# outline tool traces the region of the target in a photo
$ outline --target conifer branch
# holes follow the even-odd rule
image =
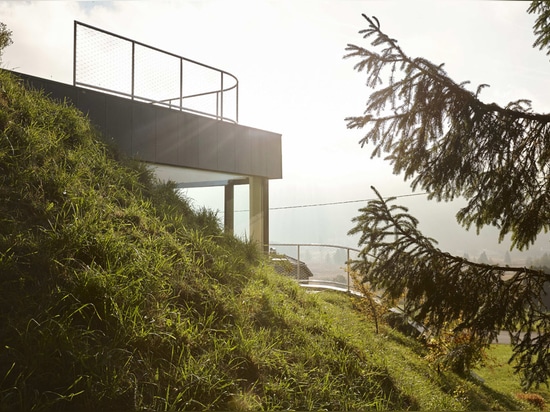
[[[418,221],[402,206],[390,205],[394,198],[384,200],[378,191],[372,187],[377,197],[360,210],[361,214],[352,220],[357,224],[348,234],[360,234],[359,244],[363,248],[354,267],[375,290],[383,290],[392,299],[405,295],[405,311],[437,334],[449,324],[459,323],[456,330],[468,329],[472,335],[472,342],[485,347],[494,341],[500,330],[510,330],[514,347],[514,359],[518,360],[517,370],[522,372],[527,384],[536,384],[546,381],[550,375],[550,359],[547,354],[550,347],[550,314],[541,301],[545,282],[550,282],[550,274],[533,268],[501,266],[474,262],[452,255],[437,248],[435,240],[425,237],[417,228]]]
[[[363,15],[369,25],[361,34],[371,40],[372,50],[349,44],[345,58],[360,58],[354,69],[367,73],[367,86],[374,89],[367,104],[363,115],[346,118],[348,128],[366,129],[366,134],[360,141],[361,145],[373,144],[372,156],[380,156],[383,152],[393,166],[395,175],[403,173],[405,179],[411,179],[412,189],[419,188],[429,193],[429,197],[439,200],[449,200],[463,196],[469,203],[457,213],[457,220],[467,228],[475,226],[477,230],[486,225],[498,227],[500,239],[511,232],[512,246],[521,250],[533,243],[539,233],[550,230],[550,159],[550,114],[533,113],[529,100],[519,100],[502,107],[494,103],[486,104],[479,99],[479,94],[486,85],[480,85],[475,94],[465,88],[466,82],[458,84],[451,79],[443,69],[443,65],[438,66],[423,58],[410,58],[400,47],[397,42],[381,31],[378,19]]]

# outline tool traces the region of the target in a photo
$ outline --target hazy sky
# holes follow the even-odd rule
[[[381,159],[371,160],[369,148],[361,148],[357,143],[363,132],[346,129],[344,117],[361,114],[370,91],[365,87],[365,75],[352,70],[356,61],[342,59],[347,43],[366,45],[358,31],[368,26],[360,14],[376,15],[385,32],[398,40],[403,50],[412,57],[422,56],[437,64],[444,63],[448,73],[456,82],[470,80],[472,91],[481,83],[491,84],[482,94],[482,100],[503,104],[522,98],[532,99],[534,111],[549,112],[550,64],[545,53],[532,48],[534,17],[526,13],[529,2],[425,1],[307,1],[299,0],[255,1],[121,1],[117,2],[11,1],[0,2],[0,18],[13,32],[14,44],[4,52],[3,67],[67,83],[72,83],[73,20],[77,20],[231,72],[239,78],[239,120],[242,124],[280,133],[283,137],[283,179],[270,182],[270,200],[272,208],[373,198],[372,184],[384,195],[408,195],[412,191],[401,176],[394,176],[389,165]],[[356,246],[356,240],[345,235],[352,226],[351,220],[363,202],[295,209],[276,209],[271,212],[271,240],[282,242],[321,242]],[[507,246],[497,245],[495,231],[485,231],[479,236],[458,226],[454,217],[460,203],[438,204],[421,196],[398,199],[418,218],[425,233],[439,240],[441,248],[459,254],[478,255],[481,250],[503,254]],[[223,191],[219,189],[187,193],[214,208],[221,207]],[[239,212],[236,217],[239,233],[247,231],[247,213]],[[247,209],[247,195],[243,189],[237,191],[237,210]],[[538,251],[547,248],[546,240],[532,248]]]

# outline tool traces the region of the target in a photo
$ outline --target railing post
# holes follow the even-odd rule
[[[224,99],[224,76],[223,71],[220,72],[221,80],[221,99],[220,106],[221,116],[221,120],[223,120],[224,116],[224,109],[223,111]]]
[[[73,49],[73,86],[76,86],[76,77],[77,57],[77,47],[76,49],[77,41],[77,23],[78,22],[74,21],[74,28]]]
[[[300,268],[301,264],[300,257],[300,245],[297,245],[297,261],[298,259],[297,266],[297,281],[300,281]]]
[[[135,42],[132,41],[132,61],[131,80],[131,99],[134,100],[135,86]]]
[[[180,94],[179,98],[180,106],[179,104],[180,111],[182,111],[183,103],[183,60],[184,59],[180,58]]]
[[[347,288],[348,294],[350,291],[350,249],[348,248],[346,248],[347,252],[347,262],[346,260],[347,268]]]

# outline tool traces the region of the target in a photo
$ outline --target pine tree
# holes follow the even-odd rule
[[[490,261],[485,251],[483,251],[480,255],[480,256],[478,260],[479,263],[489,264],[490,262]]]
[[[383,32],[377,18],[363,15],[369,26],[359,33],[372,40],[370,49],[348,44],[346,58],[359,58],[355,70],[367,72],[367,86],[374,89],[365,108],[365,115],[346,118],[348,127],[367,129],[360,145],[374,144],[373,157],[385,153],[395,172],[411,180],[412,190],[421,189],[438,201],[463,197],[468,202],[457,214],[457,219],[466,229],[491,225],[499,229],[499,242],[510,233],[513,248],[525,249],[536,240],[538,234],[550,228],[550,115],[534,113],[528,100],[518,100],[503,106],[481,102],[479,95],[485,85],[479,85],[475,93],[467,89],[467,82],[458,84],[449,77],[441,65],[436,65],[424,58],[413,58],[404,53],[396,41]],[[544,284],[550,281],[550,275],[540,270],[477,263],[445,253],[436,247],[436,241],[423,236],[417,228],[417,220],[403,207],[391,204],[394,199],[386,200],[373,188],[378,197],[362,209],[350,234],[361,234],[359,243],[363,248],[356,267],[375,288],[384,288],[390,296],[406,295],[407,311],[437,333],[449,325],[457,325],[455,331],[468,330],[472,346],[488,346],[502,329],[511,331],[514,359],[526,387],[547,381],[550,374],[550,314],[540,300]],[[538,38],[534,46],[548,47],[550,43],[550,5],[534,2],[528,11],[540,14],[534,29]],[[523,336],[518,330],[528,331]]]

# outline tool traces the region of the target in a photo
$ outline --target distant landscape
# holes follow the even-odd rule
[[[475,229],[467,231],[456,223],[454,219],[449,219],[449,209],[456,213],[460,205],[431,202],[430,207],[426,208],[423,196],[398,199],[399,204],[409,207],[411,211],[420,220],[420,227],[425,233],[438,241],[440,249],[459,256],[467,256],[476,262],[485,254],[490,262],[497,264],[505,263],[509,253],[511,265],[531,265],[545,259],[545,254],[550,253],[550,235],[543,233],[529,249],[522,251],[510,250],[510,242],[506,238],[502,243],[498,243],[498,234],[495,229],[485,228],[477,235]],[[279,210],[272,210],[270,217],[270,234],[272,243],[318,243],[357,248],[357,238],[346,234],[352,226],[351,219],[359,214],[358,209],[365,204],[359,203],[331,206],[324,206]],[[216,212],[219,218],[223,220],[223,188],[203,188],[201,189],[189,189],[184,192],[195,205],[207,207]],[[236,193],[235,234],[246,239],[248,232],[248,194],[246,188],[242,187]],[[297,202],[291,197],[278,199],[271,197],[271,207],[293,205]],[[324,256],[334,252],[327,250],[315,252],[321,262],[330,261],[330,257]],[[311,262],[314,266],[317,262]]]

